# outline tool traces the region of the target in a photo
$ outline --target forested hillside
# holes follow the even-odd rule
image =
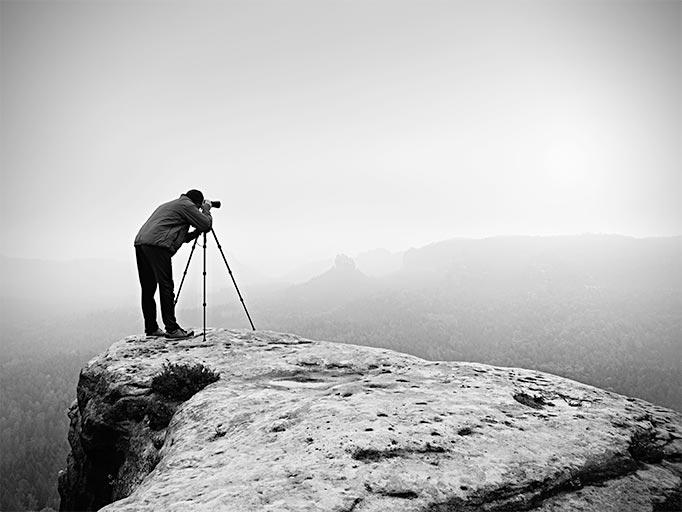
[[[67,317],[42,316],[26,322],[28,312],[14,306],[6,318],[2,352],[0,356],[0,511],[15,511],[53,509],[58,511],[57,474],[66,464],[66,457],[69,449],[67,437],[69,422],[66,412],[73,401],[80,370],[89,359],[109,346],[111,342],[134,331],[136,323],[130,311],[113,310]]]
[[[0,506],[3,511],[18,510],[39,510],[46,506],[58,509],[59,502],[55,490],[56,477],[68,448],[67,437],[67,424],[64,420],[68,407],[73,400],[73,390],[76,384],[82,359],[75,354],[69,355],[61,354],[48,357],[38,355],[34,358],[2,363],[0,377],[2,392],[0,404],[0,487],[2,491]]]

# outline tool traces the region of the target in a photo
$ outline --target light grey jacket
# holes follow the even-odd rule
[[[212,227],[212,218],[210,213],[204,213],[188,197],[183,194],[179,198],[163,204],[156,209],[140,229],[134,241],[134,245],[152,245],[167,248],[174,254],[184,243],[194,239],[188,235],[190,225],[195,227],[199,232],[209,232]]]

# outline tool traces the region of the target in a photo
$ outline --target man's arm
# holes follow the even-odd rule
[[[201,211],[193,207],[188,206],[183,209],[183,215],[190,224],[198,230],[198,232],[207,232],[211,230],[212,226],[212,217],[210,213],[210,203],[204,202],[201,207]],[[198,236],[198,233],[194,236],[194,232],[188,234],[188,237],[187,241],[189,241]],[[194,238],[189,238],[191,235]]]

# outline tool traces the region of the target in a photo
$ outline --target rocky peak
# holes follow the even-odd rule
[[[344,254],[338,254],[335,259],[334,265],[336,270],[342,271],[351,272],[356,269],[356,265],[353,259],[348,256]]]
[[[150,340],[135,336],[122,339],[82,368],[76,400],[70,411],[70,460],[59,481],[62,510],[149,511],[313,511],[366,512],[396,510],[410,512],[534,510],[541,511],[627,511],[679,510],[682,468],[682,417],[674,411],[541,372],[457,362],[431,362],[387,350],[303,339],[292,335],[269,332],[210,330],[206,337],[180,341]],[[222,374],[220,379],[180,404],[153,393],[150,382],[166,362],[203,364]]]

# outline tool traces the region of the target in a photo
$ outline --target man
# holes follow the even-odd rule
[[[146,336],[155,337],[165,336],[170,339],[181,339],[193,337],[193,331],[187,332],[178,325],[175,316],[175,300],[171,258],[183,244],[195,239],[202,233],[212,230],[211,203],[205,200],[202,192],[193,189],[176,199],[159,206],[141,228],[134,240],[139,278],[142,292],[141,302],[145,325]],[[157,312],[154,297],[158,284],[162,318],[167,332],[162,332],[157,323]],[[190,226],[196,227],[195,231],[189,232]]]

